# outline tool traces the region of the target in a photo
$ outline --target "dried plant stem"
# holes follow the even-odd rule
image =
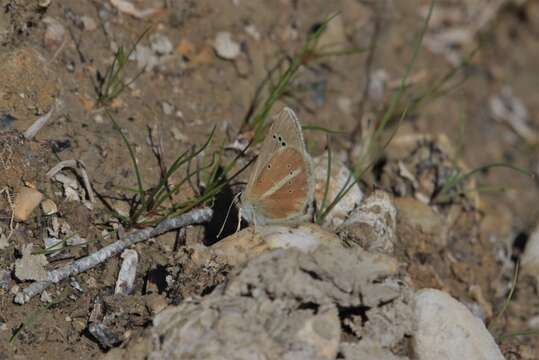
[[[128,247],[132,245],[172,230],[187,226],[187,225],[200,224],[209,221],[213,213],[212,209],[206,208],[196,209],[177,217],[169,219],[163,221],[155,227],[148,228],[137,231],[129,235],[125,238],[117,241],[99,250],[91,255],[80,259],[62,268],[48,272],[48,281],[39,281],[32,284],[23,290],[16,294],[14,302],[18,304],[25,304],[33,297],[39,294],[51,285],[59,282],[69,277],[88,270],[98,265],[114,255],[118,254]]]

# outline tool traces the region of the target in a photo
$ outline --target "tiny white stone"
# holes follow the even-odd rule
[[[97,27],[96,21],[91,17],[86,15],[82,15],[84,16],[81,16],[81,21],[85,30],[90,31],[94,31]]]
[[[254,39],[258,41],[260,40],[261,36],[255,25],[251,24],[249,26],[248,24],[245,28],[246,33],[252,37]]]
[[[162,110],[165,115],[170,115],[172,114],[174,110],[174,106],[167,102],[162,102]]]
[[[167,55],[173,52],[173,46],[170,40],[165,35],[157,33],[158,34],[152,34],[150,37],[150,44],[151,48],[156,54],[161,55]]]
[[[129,295],[133,290],[136,274],[136,270],[138,262],[138,255],[136,251],[131,249],[125,249],[121,256],[123,260],[116,284],[115,290],[115,294],[120,294]]]
[[[40,298],[41,302],[46,303],[52,303],[52,298],[49,293],[45,290],[42,293]]]
[[[224,59],[231,60],[235,59],[239,55],[240,51],[240,47],[238,43],[233,40],[231,34],[228,32],[219,32],[216,36],[214,43],[214,48],[218,56]]]
[[[94,117],[94,121],[99,124],[102,124],[104,121],[104,119],[102,115],[98,114]]]
[[[44,215],[49,216],[54,214],[58,212],[58,209],[56,204],[51,199],[47,199],[41,202],[41,207]]]

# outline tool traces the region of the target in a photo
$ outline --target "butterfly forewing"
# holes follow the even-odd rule
[[[300,124],[292,110],[284,108],[267,133],[253,172],[250,177],[244,195],[243,200],[253,208],[258,217],[269,223],[293,221],[303,216],[307,205],[312,201],[314,189],[311,160],[306,151]]]
[[[261,169],[259,176],[254,179],[249,194],[250,197],[262,200],[273,192],[275,192],[274,187],[278,185],[282,181],[287,179],[292,180],[297,176],[297,171],[299,170],[305,174],[306,168],[306,164],[300,152],[296,149],[288,147],[283,149],[278,150],[276,154],[267,161]]]
[[[246,193],[250,192],[251,188],[254,184],[254,180],[260,177],[261,173],[265,168],[270,159],[280,150],[285,147],[297,149],[301,153],[305,153],[305,147],[301,127],[297,118],[292,110],[288,108],[284,108],[279,114],[267,133],[264,141],[261,147],[259,155],[252,172],[246,189]]]

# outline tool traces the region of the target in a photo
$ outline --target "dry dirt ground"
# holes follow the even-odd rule
[[[325,57],[302,68],[288,94],[275,105],[273,112],[286,103],[295,109],[303,125],[315,125],[341,132],[332,136],[332,148],[343,151],[360,145],[371,125],[381,119],[411,60],[428,1],[287,0],[165,1],[155,0],[133,1],[138,10],[155,10],[151,15],[133,16],[108,1],[3,0],[0,15],[0,190],[0,227],[6,235],[10,230],[11,214],[8,197],[25,185],[34,186],[58,205],[57,221],[69,225],[69,232],[91,241],[88,246],[76,248],[49,262],[54,268],[88,254],[116,239],[102,236],[111,227],[111,216],[97,199],[90,210],[80,202],[68,201],[59,185],[47,179],[45,173],[60,160],[75,159],[83,161],[94,188],[119,210],[128,208],[120,199],[137,182],[127,148],[105,112],[110,112],[132,145],[147,187],[155,184],[161,172],[149,142],[150,131],[159,138],[164,162],[168,164],[181,152],[205,141],[214,125],[218,132],[207,152],[235,141],[259,86],[278,59],[298,53],[306,38],[329,15],[339,13],[325,37],[346,47],[368,49],[362,53]],[[427,99],[409,111],[380,162],[364,177],[364,192],[381,189],[391,192],[399,209],[397,254],[417,288],[432,287],[444,290],[464,303],[477,304],[488,325],[498,314],[510,288],[515,266],[539,217],[539,187],[532,179],[509,169],[495,168],[479,172],[466,186],[493,190],[476,192],[449,204],[419,205],[416,198],[432,199],[434,186],[455,166],[471,169],[490,163],[506,163],[539,172],[536,134],[539,130],[539,2],[530,1],[489,1],[479,9],[497,8],[483,25],[451,50],[468,61],[443,85],[447,92]],[[121,259],[115,256],[93,270],[76,276],[49,290],[54,302],[48,306],[37,297],[22,307],[13,303],[13,291],[29,283],[10,277],[0,289],[0,358],[95,358],[107,351],[88,330],[89,317],[97,302],[103,303],[108,312],[120,314],[111,328],[122,337],[115,346],[128,347],[130,342],[143,335],[161,304],[177,304],[187,297],[204,296],[226,279],[230,268],[202,269],[194,265],[181,243],[203,242],[203,232],[193,227],[184,234],[168,234],[135,247],[140,256],[133,296],[112,296]],[[97,102],[99,83],[119,45],[129,48],[147,27],[149,31],[140,41],[156,64],[148,67],[113,101],[103,105]],[[448,53],[434,52],[428,41],[442,41],[432,35],[422,45],[399,111],[442,79],[456,63]],[[37,209],[29,221],[16,223],[7,246],[0,250],[0,270],[14,272],[13,266],[28,243],[39,249],[51,220]],[[505,335],[530,328],[527,320],[539,314],[538,288],[531,277],[521,276],[500,327]],[[507,88],[526,106],[529,121],[525,134],[507,122],[494,120],[490,101]],[[440,10],[435,10],[429,35],[458,25],[480,1],[440,1]],[[538,335],[509,337],[498,343],[507,359],[535,359],[539,355]],[[213,49],[217,32],[228,31],[240,49],[233,59],[225,59]],[[51,119],[33,140],[25,140],[21,135],[34,121],[54,108]],[[325,135],[315,131],[306,131],[307,144],[315,155],[324,149]],[[139,71],[136,58],[129,62],[126,74],[132,79]],[[402,165],[411,170],[416,183],[402,173]]]

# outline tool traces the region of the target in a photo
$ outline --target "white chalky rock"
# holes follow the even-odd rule
[[[238,43],[233,40],[231,34],[228,32],[219,32],[216,36],[214,43],[214,48],[218,56],[224,59],[231,60],[235,59],[240,53],[240,47]]]
[[[123,251],[121,256],[123,260],[118,277],[116,284],[115,290],[115,294],[122,294],[127,295],[131,294],[134,288],[134,284],[136,276],[136,270],[138,262],[138,255],[136,251],[131,249],[127,249]]]
[[[504,360],[504,356],[481,320],[473,315],[465,306],[444,292],[433,289],[423,289],[416,293],[416,305],[415,309],[416,329],[413,339],[414,349],[417,359],[422,360],[442,359],[451,360],[471,359],[478,360]]]

